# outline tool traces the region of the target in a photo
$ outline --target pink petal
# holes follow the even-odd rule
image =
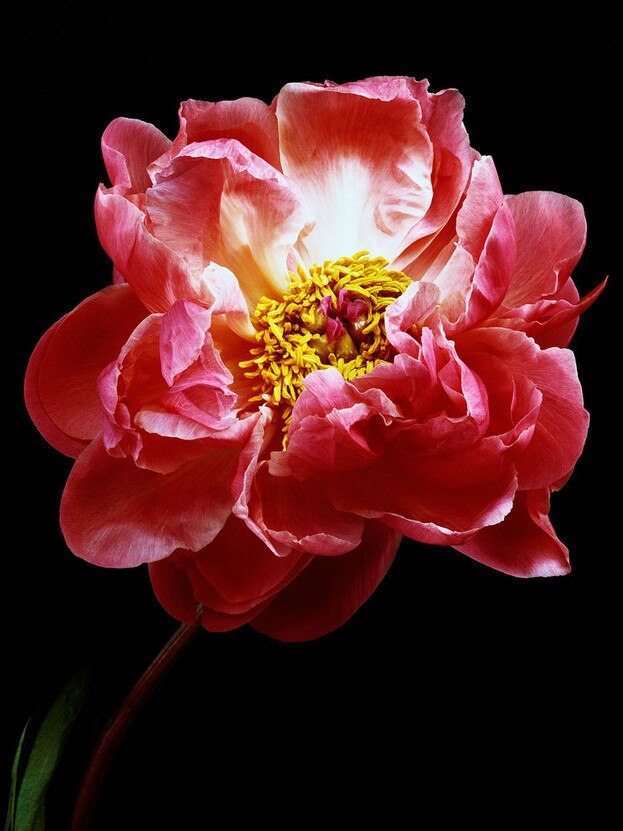
[[[128,567],[165,558],[178,547],[196,551],[206,546],[219,532],[229,516],[233,501],[230,489],[232,471],[238,455],[238,448],[211,448],[204,457],[181,467],[168,475],[138,468],[130,459],[115,459],[107,454],[100,439],[95,440],[76,461],[66,486],[61,506],[61,525],[68,545],[76,555],[96,564],[109,567]]]
[[[252,626],[259,631],[279,640],[290,642],[310,640],[331,632],[346,622],[369,597],[382,580],[393,561],[400,539],[398,535],[376,523],[367,523],[360,546],[352,551],[339,557],[316,557],[308,567],[287,587],[278,594],[265,611],[253,620]]]
[[[569,572],[568,550],[558,539],[547,515],[549,510],[549,498],[547,489],[519,491],[516,495],[512,511],[500,524],[481,530],[467,542],[455,548],[479,562],[510,575],[521,577],[540,577],[564,575]]]
[[[340,555],[353,549],[359,544],[364,525],[361,518],[335,509],[327,497],[324,480],[301,482],[293,478],[271,475],[266,464],[260,466],[254,480],[254,492],[249,500],[247,524],[277,555],[282,556],[289,553],[292,549],[318,555]]]
[[[97,378],[104,367],[114,359],[133,328],[144,318],[147,312],[127,284],[108,287],[87,299],[53,326],[41,339],[30,360],[25,381],[25,398],[31,417],[42,434],[54,447],[70,456],[77,456],[101,430],[103,413],[97,389]]]
[[[373,81],[353,85],[325,86],[306,84],[287,84],[276,99],[283,170],[301,186],[315,224],[299,245],[307,264],[320,263],[365,249],[392,260],[399,252],[405,236],[427,211],[432,199],[431,177],[434,151],[422,122],[420,104],[407,90],[404,79],[387,80],[380,86]]]
[[[208,308],[180,300],[164,315],[150,315],[137,327],[121,350],[118,357],[100,376],[98,386],[105,414],[103,438],[107,452],[116,457],[131,457],[138,466],[162,473],[171,473],[181,465],[204,454],[207,447],[219,445],[243,445],[248,439],[258,418],[256,414],[239,419],[236,394],[230,387],[233,377],[223,363],[209,331],[214,307]]]
[[[504,464],[503,449],[497,442],[486,441],[472,449],[453,452],[446,457],[411,455],[404,440],[389,446],[380,460],[367,469],[365,477],[341,478],[332,482],[329,491],[334,505],[341,510],[355,512],[363,517],[378,519],[399,532],[414,539],[431,544],[457,544],[468,538],[480,528],[501,522],[511,508],[516,486],[516,477],[511,467]]]
[[[502,307],[484,324],[490,326],[498,326],[522,331],[535,340],[543,349],[555,346],[563,348],[570,343],[578,324],[578,317],[592,305],[606,287],[606,279],[581,300],[573,280],[569,278],[551,299],[545,299],[513,308]]]
[[[96,196],[95,213],[97,229],[101,244],[113,262],[115,268],[132,287],[150,312],[164,312],[180,298],[208,302],[212,301],[212,292],[201,282],[201,275],[193,276],[184,261],[153,236],[147,228],[145,215],[137,206],[120,194],[100,186]]]
[[[399,352],[418,358],[420,354],[420,345],[414,336],[414,326],[421,331],[424,323],[430,324],[433,319],[438,316],[437,311],[439,305],[440,293],[439,287],[435,283],[424,281],[418,281],[410,284],[405,292],[387,308],[385,315],[385,323],[388,340]]]
[[[270,472],[277,476],[292,476],[300,480],[319,472],[332,473],[343,470],[353,470],[364,467],[377,458],[379,451],[379,433],[385,423],[399,414],[390,399],[382,392],[374,388],[362,393],[352,384],[347,382],[335,368],[312,373],[305,380],[306,389],[297,400],[288,434],[288,452],[271,454]]]
[[[272,109],[260,100],[251,98],[243,98],[233,101],[208,102],[191,99],[183,102],[180,108],[180,133],[173,144],[177,153],[187,144],[223,139],[235,139],[251,151],[274,167],[280,169],[279,149],[276,117]]]
[[[148,191],[146,204],[156,237],[188,264],[193,273],[200,273],[211,260],[231,270],[236,276],[252,309],[262,295],[280,296],[287,285],[287,257],[305,222],[299,197],[284,176],[237,141],[224,139],[193,144],[184,149],[158,177],[155,186]]]
[[[440,312],[446,333],[451,336],[464,329],[477,325],[484,320],[499,306],[507,292],[515,262],[515,234],[513,218],[503,196],[496,170],[490,157],[486,157],[474,163],[473,172],[464,203],[458,213],[456,222],[457,240],[449,243],[445,252],[450,256],[444,266],[440,255],[435,264],[436,272],[422,275],[425,280],[433,280],[440,290],[441,302]]]
[[[581,301],[570,275],[582,252],[586,237],[586,225],[583,208],[579,202],[561,194],[546,192],[529,192],[506,198],[513,215],[516,229],[517,259],[509,289],[501,307],[486,324],[523,330],[545,348],[552,346],[564,347],[569,343],[577,325],[577,317],[591,305],[605,287],[605,281]]]
[[[148,165],[168,150],[172,142],[153,125],[135,119],[117,118],[108,125],[102,137],[102,151],[107,171],[113,186],[122,188],[124,192],[143,193],[152,183],[147,171]]]
[[[508,204],[515,222],[516,232],[517,258],[512,280],[504,304],[510,307],[532,303],[554,295],[567,279],[577,263],[584,248],[586,237],[586,222],[582,205],[572,198],[553,192],[530,192],[508,197]]]
[[[543,350],[521,332],[497,328],[484,328],[464,334],[458,342],[460,354],[468,364],[478,365],[478,352],[496,356],[514,376],[530,378],[543,397],[533,437],[529,445],[516,461],[520,488],[525,490],[545,487],[559,479],[573,468],[582,451],[587,433],[589,417],[583,406],[582,390],[578,379],[574,355],[571,351],[554,348]]]
[[[410,232],[405,241],[405,247],[393,266],[411,275],[419,257],[435,239],[438,233],[444,234],[444,226],[454,227],[452,221],[448,222],[461,200],[470,176],[473,162],[480,155],[469,146],[469,139],[463,123],[464,99],[456,89],[450,89],[431,95],[426,91],[427,84],[411,88],[422,108],[423,119],[434,148],[435,158],[433,173],[433,197],[430,207],[422,219]]]

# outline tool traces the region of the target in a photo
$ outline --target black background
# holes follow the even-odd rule
[[[145,7],[131,22],[127,7],[107,7],[87,13],[76,4],[16,16],[6,25],[3,178],[5,297],[4,367],[11,418],[4,432],[5,502],[3,664],[7,702],[3,707],[2,786],[7,786],[11,756],[26,718],[46,703],[74,669],[92,664],[96,681],[91,703],[51,792],[48,828],[67,828],[69,806],[94,737],[134,681],[176,626],[152,596],[146,570],[111,571],[95,568],[71,556],[58,528],[58,503],[71,462],[53,451],[31,426],[22,403],[21,384],[28,356],[46,327],[110,280],[111,266],[98,244],[92,214],[93,195],[104,174],[98,140],[109,121],[120,114],[152,121],[172,138],[177,130],[177,103],[188,97],[216,100],[249,95],[269,101],[290,80],[352,80],[375,74],[406,74],[430,79],[433,91],[455,85],[467,98],[466,122],[474,147],[494,157],[506,193],[535,189],[560,191],[583,201],[589,224],[588,248],[574,276],[583,295],[615,267],[613,239],[621,239],[614,115],[621,102],[616,80],[620,28],[611,3],[595,3],[580,13],[525,2],[521,7],[453,9],[361,12],[341,24],[327,7],[291,7],[284,16],[273,11],[170,9],[162,16]],[[553,500],[553,523],[571,550],[573,573],[561,579],[522,581],[488,570],[454,551],[405,542],[389,575],[368,603],[338,632],[310,644],[282,645],[245,628],[225,636],[201,633],[147,705],[127,738],[106,783],[95,829],[210,827],[221,811],[234,826],[249,820],[284,820],[295,826],[315,812],[338,823],[381,806],[388,826],[394,810],[417,818],[429,782],[449,788],[471,776],[479,783],[464,809],[482,815],[492,783],[516,809],[531,794],[555,793],[560,779],[567,804],[575,805],[585,790],[570,785],[602,760],[597,741],[608,734],[615,686],[616,558],[620,554],[608,494],[620,481],[621,415],[612,397],[621,377],[610,329],[616,330],[614,281],[585,317],[573,342],[593,428],[571,483]]]

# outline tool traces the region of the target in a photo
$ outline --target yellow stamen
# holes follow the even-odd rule
[[[411,280],[401,272],[387,270],[388,261],[381,257],[370,258],[368,251],[361,251],[352,256],[312,266],[307,273],[300,265],[297,274],[289,273],[290,286],[280,301],[262,296],[253,315],[258,345],[250,350],[251,358],[240,363],[246,378],[257,379],[250,402],[266,401],[279,410],[283,423],[285,449],[294,403],[304,388],[304,377],[314,370],[335,367],[347,381],[363,376],[380,364],[390,362],[395,353],[386,336],[384,318],[387,307],[405,291]],[[341,318],[341,334],[333,341],[329,341],[326,331],[327,317],[320,305],[324,297],[330,297],[331,317],[337,320],[339,291],[346,291],[351,300],[364,300],[366,311],[357,322]]]

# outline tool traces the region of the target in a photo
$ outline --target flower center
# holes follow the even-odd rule
[[[290,286],[281,300],[261,297],[253,315],[258,345],[249,351],[253,357],[240,363],[241,368],[246,369],[245,377],[257,380],[251,402],[265,401],[279,409],[283,422],[283,433],[287,433],[296,399],[304,388],[303,379],[312,371],[334,367],[348,380],[364,375],[380,364],[390,362],[396,353],[386,337],[384,318],[386,308],[405,291],[411,281],[403,272],[387,270],[388,261],[382,257],[370,258],[366,250],[354,255],[312,266],[308,273],[299,265],[298,274],[289,273]]]

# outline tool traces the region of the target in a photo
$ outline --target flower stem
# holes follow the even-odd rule
[[[101,786],[114,754],[138,712],[161,680],[200,628],[200,622],[189,625],[181,625],[162,649],[137,682],[124,701],[116,714],[102,734],[91,758],[77,797],[72,822],[72,831],[87,831],[90,827],[91,821]]]

